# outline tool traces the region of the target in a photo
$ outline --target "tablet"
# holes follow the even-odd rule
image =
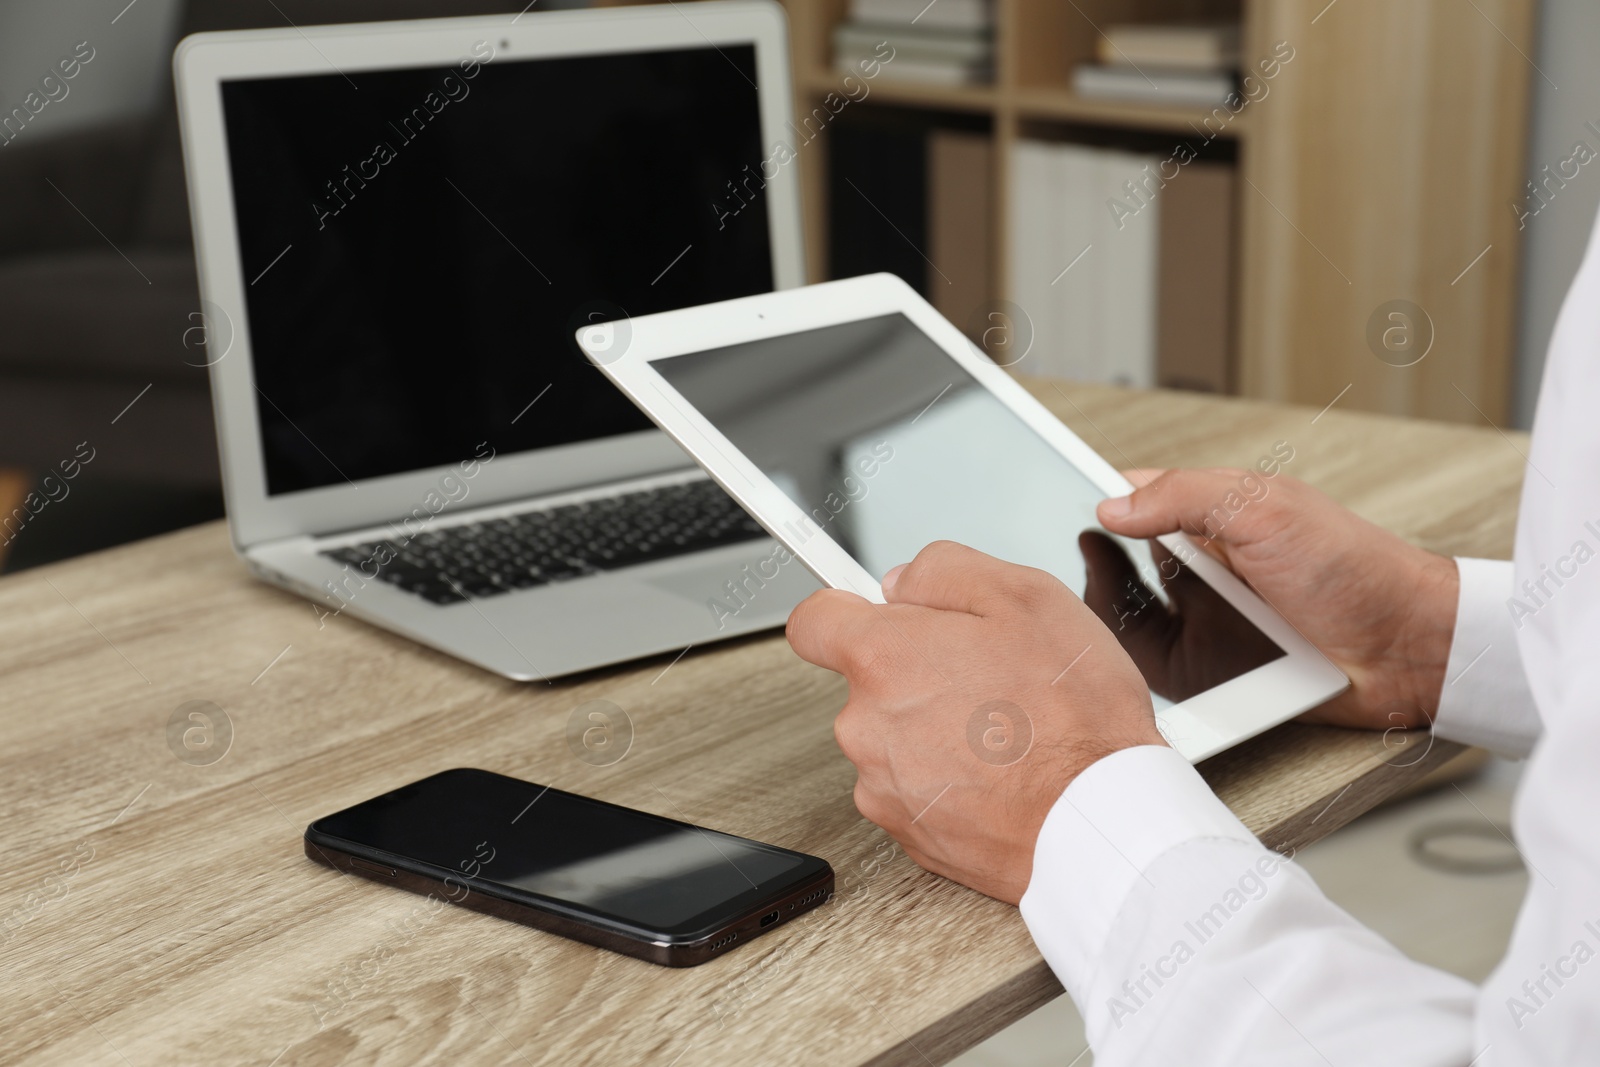
[[[1084,598],[1128,650],[1150,686],[1162,734],[1185,756],[1196,762],[1329,699],[1348,684],[1341,672],[1223,566],[1182,533],[1143,543],[1115,537],[1097,527],[1097,502],[1132,490],[1128,482],[904,282],[879,274],[580,328],[576,340],[588,357],[779,541],[784,550],[766,564],[768,577],[796,559],[823,583],[883,603],[881,577],[934,540],[954,540],[1008,561],[1047,570]]]

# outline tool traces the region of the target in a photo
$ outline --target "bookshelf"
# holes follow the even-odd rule
[[[1100,28],[1115,23],[1237,18],[1242,24],[1241,63],[1249,67],[1286,41],[1295,53],[1265,95],[1232,118],[1219,135],[1237,169],[1233,229],[1230,392],[1262,399],[1340,407],[1457,421],[1505,423],[1510,406],[1520,243],[1513,205],[1523,197],[1525,145],[1537,0],[1042,0],[996,0],[995,79],[986,86],[945,86],[876,78],[867,99],[852,105],[923,123],[976,125],[990,137],[989,297],[1010,300],[1010,166],[1021,138],[1080,140],[1129,134],[1190,139],[1213,113],[1206,107],[1153,106],[1080,97],[1069,88],[1072,66],[1092,57]],[[847,17],[848,0],[783,0],[790,16],[798,115],[808,114],[844,82],[832,68],[831,31]],[[1406,368],[1384,362],[1368,347],[1368,321],[1382,304],[1407,300],[1425,309],[1435,339],[1425,358]],[[828,137],[820,137],[800,155],[811,278],[824,280],[829,262]]]

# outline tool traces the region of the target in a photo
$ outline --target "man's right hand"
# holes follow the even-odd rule
[[[1131,470],[1123,473],[1137,488],[1131,495],[1102,502],[1097,515],[1106,529],[1122,536],[1145,539],[1180,531],[1189,534],[1245,581],[1351,678],[1352,688],[1305,716],[1313,721],[1373,729],[1428,726],[1437,711],[1452,639],[1460,582],[1454,561],[1426,551],[1361,518],[1305,484],[1281,475],[1269,479],[1252,470],[1211,469],[1207,470]],[[1235,511],[1224,504],[1230,497],[1245,503]]]

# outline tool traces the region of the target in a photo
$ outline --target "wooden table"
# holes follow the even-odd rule
[[[511,684],[349,618],[320,625],[307,602],[249,580],[217,523],[0,580],[0,749],[6,864],[0,877],[2,1061],[124,1064],[414,1062],[470,1059],[515,1064],[941,1063],[1060,993],[1014,909],[920,870],[852,808],[853,770],[834,747],[830,724],[845,695],[841,679],[797,660],[777,633],[552,684]],[[456,765],[475,765],[823,855],[839,873],[835,903],[702,968],[675,972],[575,944],[460,909],[419,910],[421,898],[336,874],[303,858],[300,834],[311,819],[418,777]],[[1513,440],[1494,431],[1182,395],[1042,385],[1039,396],[1117,464],[1249,465],[1284,440],[1296,450],[1287,470],[1421,544],[1444,552],[1504,556],[1510,548],[1522,462]],[[1458,752],[1454,745],[1289,724],[1205,765],[1216,790],[1268,844],[1300,846],[1331,831]],[[593,698],[614,701],[630,715],[636,736],[625,759],[602,769],[576,759],[565,742],[569,712]],[[175,757],[168,720],[190,700],[218,704],[234,732],[228,754],[207,766]]]

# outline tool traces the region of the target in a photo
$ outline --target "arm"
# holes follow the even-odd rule
[[[1042,828],[1022,912],[1040,948],[1081,1006],[1098,1063],[1342,1062],[1462,1065],[1473,1059],[1474,987],[1458,978],[1414,963],[1332,904],[1297,865],[1262,848],[1186,763],[1155,750],[1129,750],[1100,761],[1070,785]],[[1315,714],[1326,721],[1377,728],[1431,718],[1442,735],[1524,754],[1537,728],[1505,605],[1511,565],[1464,559],[1453,566],[1365,523],[1297,482],[1268,483],[1232,529],[1215,532],[1204,525],[1208,501],[1237,481],[1237,474],[1134,472],[1147,487],[1101,513],[1109,528],[1144,537],[1182,528],[1198,538],[1275,603],[1352,677],[1352,690]],[[1163,631],[1169,654],[1181,649],[1182,627]],[[1083,862],[1102,873],[1096,884],[1082,877]]]
[[[1528,869],[1528,890],[1505,957],[1486,982],[1479,1003],[1476,1047],[1489,1049],[1479,1067],[1593,1062],[1600,1007],[1600,833],[1594,824],[1600,808],[1600,613],[1600,589],[1590,568],[1600,516],[1600,482],[1595,477],[1600,437],[1593,410],[1600,393],[1600,225],[1600,220],[1554,328],[1541,391],[1517,531],[1518,572],[1526,579],[1514,590],[1503,576],[1495,589],[1503,609],[1522,652],[1527,685],[1536,693],[1544,732],[1530,758],[1513,810],[1513,835]],[[1571,573],[1571,552],[1583,566],[1576,578]]]
[[[1595,812],[1600,811],[1600,780],[1594,766],[1600,746],[1600,667],[1593,655],[1600,628],[1600,606],[1590,592],[1585,608],[1563,619],[1571,646],[1540,648],[1551,657],[1542,663],[1561,683],[1558,697],[1541,708],[1548,729],[1532,756],[1514,807],[1514,836],[1528,872],[1528,890],[1505,957],[1486,982],[1479,999],[1474,1048],[1491,1050],[1478,1066],[1593,1062],[1592,1038],[1600,1015],[1600,841],[1594,829]]]
[[[835,726],[842,750],[858,767],[857,807],[897,839],[917,863],[1003,900],[1018,901],[1041,949],[1083,1011],[1100,1062],[1312,1062],[1345,1052],[1349,1062],[1466,1064],[1471,1034],[1471,986],[1407,959],[1328,902],[1299,868],[1265,851],[1155,733],[1147,688],[1128,650],[1172,673],[1194,652],[1182,617],[1140,616],[1148,631],[1114,638],[1089,607],[1052,577],[939,543],[885,577],[886,606],[875,607],[849,594],[828,590],[803,603],[790,620],[790,641],[802,657],[846,675],[851,695]],[[1459,602],[1457,566],[1361,520],[1298,482],[1281,477],[1214,537],[1202,525],[1216,500],[1239,485],[1241,472],[1134,472],[1145,488],[1100,509],[1106,527],[1133,538],[1186,530],[1252,584],[1352,678],[1352,689],[1314,713],[1322,721],[1381,729],[1427,724],[1437,709]],[[983,751],[974,734],[1001,739],[997,751]],[[1189,922],[1194,943],[1179,949]]]
[[[1415,963],[1331,903],[1291,858],[1266,850],[1211,792],[1195,770],[1169,749],[1134,748],[1106,757],[1079,776],[1053,808],[1038,839],[1031,883],[1020,907],[1036,943],[1081,1010],[1097,1066],[1185,1063],[1186,1067],[1342,1063],[1402,1067],[1463,1067],[1469,1062],[1474,988],[1461,979]]]

